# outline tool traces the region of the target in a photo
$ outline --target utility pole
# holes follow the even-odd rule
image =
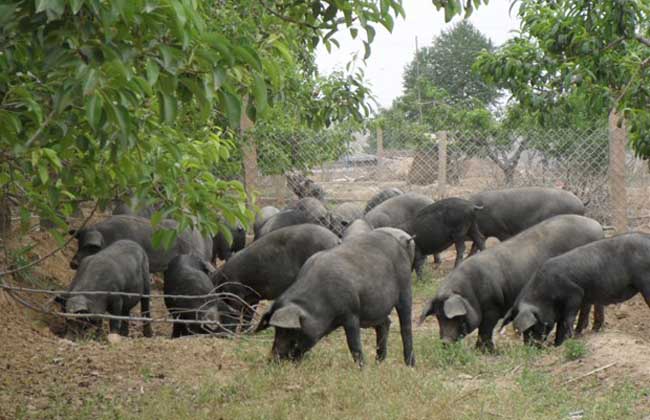
[[[420,58],[419,54],[418,39],[416,35],[415,39],[416,61],[416,86],[417,96],[419,115],[419,123],[422,124],[422,104],[420,86]]]

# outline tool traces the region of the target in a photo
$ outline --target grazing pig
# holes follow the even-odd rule
[[[466,200],[458,198],[446,198],[438,201],[425,207],[416,214],[415,218],[406,223],[401,228],[414,237],[416,246],[416,253],[423,256],[437,254],[443,251],[453,244],[456,248],[456,254],[455,267],[462,261],[465,250],[465,239],[468,235],[481,251],[485,248],[483,240],[476,223],[476,214],[483,209]]]
[[[142,317],[149,317],[149,297],[96,294],[94,293],[86,294],[82,292],[118,292],[149,295],[150,291],[150,281],[147,255],[140,245],[130,240],[118,240],[95,254],[84,258],[75,274],[67,293],[57,297],[56,301],[64,307],[66,313],[81,314],[89,314],[89,318],[72,318],[66,322],[66,327],[71,327],[81,333],[91,324],[101,331],[103,322],[98,318],[93,318],[90,314],[105,314],[128,317],[132,308],[140,302]],[[126,320],[109,319],[110,332],[128,336],[129,326]],[[147,337],[153,336],[150,323],[144,323],[143,328],[143,334]]]
[[[302,211],[294,209],[285,209],[267,219],[255,234],[254,240],[256,241],[268,234],[279,229],[300,224],[312,223],[311,219]]]
[[[598,306],[621,303],[641,293],[650,308],[650,235],[639,233],[628,233],[589,243],[546,261],[518,297],[515,304],[504,320],[504,325],[514,320],[514,327],[524,335],[525,341],[536,340],[543,340],[557,323],[555,345],[560,345],[568,337],[573,337],[573,325],[579,310],[581,318],[587,313],[592,305],[596,305],[598,315]],[[604,312],[601,318],[596,318],[594,329],[599,329],[604,321]],[[578,322],[578,328],[584,327],[586,318]]]
[[[290,207],[269,218],[262,226],[259,230],[255,238],[256,240],[271,232],[284,227],[307,223],[317,224],[333,231],[338,234],[343,232],[338,226],[333,226],[331,216],[329,212],[322,202],[315,198],[311,197],[307,197],[299,200]]]
[[[449,274],[422,313],[420,323],[429,315],[435,315],[439,321],[441,339],[445,342],[457,341],[477,328],[479,333],[477,348],[493,350],[492,334],[494,327],[512,306],[519,293],[545,261],[580,246],[603,238],[603,230],[599,223],[583,216],[573,215],[560,215],[544,221],[501,243],[463,262]]]
[[[372,197],[368,201],[364,210],[364,214],[366,214],[380,204],[387,200],[396,196],[404,194],[403,192],[397,188],[388,188],[383,190],[376,194]]]
[[[91,226],[78,230],[70,230],[70,234],[75,236],[78,242],[78,249],[70,263],[71,269],[76,269],[84,258],[95,253],[118,240],[127,239],[134,241],[143,247],[149,259],[149,268],[151,272],[163,272],[171,259],[180,254],[195,254],[204,260],[209,260],[212,254],[212,242],[210,238],[204,237],[196,230],[186,231],[179,235],[168,250],[161,247],[154,249],[152,242],[154,230],[149,220],[141,217],[126,215],[117,215]],[[174,220],[165,219],[160,222],[160,228],[175,229],[179,226]]]
[[[303,224],[288,227],[274,231],[255,241],[249,246],[236,254],[218,271],[212,277],[213,284],[219,287],[219,292],[227,292],[238,296],[249,305],[257,304],[262,299],[275,299],[290,286],[295,280],[301,267],[307,259],[317,252],[331,248],[340,244],[340,239],[330,231],[320,226],[312,224]],[[230,306],[243,313],[244,319],[249,322],[253,315],[241,302],[235,301],[229,302]]]
[[[433,200],[428,197],[415,193],[407,193],[390,198],[378,205],[364,216],[365,220],[374,228],[385,227],[396,227],[398,228],[414,218],[420,210],[433,203]],[[420,281],[422,278],[422,269],[427,257],[417,255],[414,264],[414,269]]]
[[[214,262],[218,259],[226,262],[235,253],[244,248],[246,243],[246,231],[239,221],[235,226],[226,225],[230,231],[232,238],[232,243],[228,242],[224,234],[220,231],[212,238],[212,253],[210,261]]]
[[[343,234],[343,239],[344,241],[350,238],[358,235],[368,233],[374,229],[368,223],[365,219],[357,219],[349,225],[346,229]]]
[[[343,203],[334,208],[331,214],[331,225],[330,229],[341,237],[342,237],[347,227],[355,221],[363,217],[363,209],[361,205],[351,202]]]
[[[272,353],[275,359],[300,360],[306,352],[322,338],[343,325],[349,349],[355,361],[362,367],[364,361],[361,345],[360,328],[374,327],[377,337],[377,361],[383,361],[386,356],[391,310],[396,307],[399,317],[405,363],[412,367],[415,363],[412,342],[411,309],[412,302],[410,273],[415,251],[412,238],[400,229],[383,228],[351,238],[338,247],[318,253],[308,260],[301,270],[295,283],[273,303],[270,309],[260,320],[258,331],[271,326],[276,327]]]
[[[131,197],[127,202],[120,200],[115,200],[115,206],[112,211],[112,215],[132,215],[150,219],[157,210],[157,206],[149,205],[145,205],[137,199],[135,197]]]
[[[208,295],[213,291],[214,287],[209,277],[215,270],[209,263],[193,255],[179,255],[171,260],[164,274],[164,295],[200,296]],[[211,322],[220,322],[220,316],[219,303],[216,298],[175,298],[166,296],[164,300],[169,313],[174,319]],[[172,339],[186,335],[218,332],[217,324],[208,325],[173,323]]]
[[[384,227],[397,227],[414,218],[420,210],[433,203],[432,199],[423,195],[415,193],[406,193],[389,199],[380,204],[365,215],[366,221],[375,228]]]
[[[481,192],[470,196],[468,200],[485,209],[476,215],[479,230],[486,238],[495,237],[503,241],[542,221],[554,216],[564,214],[570,214],[583,215],[585,211],[584,205],[575,195],[568,191],[553,188],[531,187],[525,187]],[[476,252],[476,247],[472,246],[472,253]]]
[[[272,206],[265,206],[260,209],[256,214],[254,223],[253,230],[255,237],[257,237],[259,231],[266,221],[272,217],[280,212],[276,207]]]

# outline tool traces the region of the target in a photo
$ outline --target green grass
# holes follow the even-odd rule
[[[466,344],[444,348],[435,344],[431,338],[423,337],[416,341],[418,364],[415,369],[405,367],[401,360],[400,341],[396,334],[391,338],[389,359],[383,364],[370,363],[363,369],[355,368],[345,346],[343,334],[334,334],[321,344],[299,365],[288,363],[273,364],[266,361],[268,342],[243,342],[237,354],[251,364],[240,372],[230,370],[225,377],[220,373],[207,371],[196,386],[165,385],[144,394],[125,394],[114,400],[108,400],[101,395],[86,401],[81,409],[72,410],[64,404],[50,407],[48,414],[53,417],[117,419],[191,419],[225,418],[268,419],[366,418],[381,419],[410,418],[465,419],[487,418],[536,419],[561,419],[573,412],[584,411],[584,419],[636,418],[633,408],[640,391],[626,385],[607,393],[582,392],[576,385],[565,385],[535,365],[545,350],[523,349],[519,346],[507,346],[496,355],[481,355]],[[365,355],[370,359],[372,334],[364,334]]]
[[[363,330],[363,344],[366,366],[361,370],[354,364],[347,348],[342,330],[337,330],[318,344],[300,364],[268,362],[273,330],[268,330],[252,339],[219,341],[232,364],[219,369],[210,363],[200,375],[181,381],[155,381],[154,371],[145,364],[133,374],[145,384],[146,392],[135,389],[116,390],[108,380],[77,408],[66,403],[66,393],[75,390],[52,389],[50,406],[38,416],[19,411],[17,418],[134,419],[319,419],[324,418],[405,419],[567,419],[571,413],[582,412],[584,419],[637,419],[640,401],[648,401],[648,392],[625,382],[609,390],[592,377],[578,383],[566,384],[566,378],[554,374],[545,364],[558,355],[585,357],[585,346],[580,341],[570,340],[562,350],[524,346],[518,341],[498,340],[495,354],[483,354],[474,349],[474,336],[452,346],[442,346],[432,329],[417,329],[414,338],[416,368],[404,366],[398,323],[393,322],[390,335],[388,359],[380,365],[374,361],[374,330]],[[438,282],[429,280],[414,285],[415,302],[422,302],[434,295]],[[184,360],[169,360],[170,364],[182,365]]]
[[[575,339],[568,339],[563,343],[565,359],[569,361],[577,360],[583,358],[587,355],[587,350],[586,345],[582,341]]]

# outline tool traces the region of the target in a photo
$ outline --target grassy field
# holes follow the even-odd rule
[[[650,415],[650,383],[613,369],[579,378],[601,362],[590,348],[590,336],[570,342],[558,349],[525,347],[510,334],[497,337],[497,354],[483,354],[473,349],[475,334],[456,346],[442,347],[438,339],[436,322],[433,318],[415,329],[416,368],[408,368],[403,364],[398,321],[392,324],[388,359],[380,365],[374,362],[374,331],[365,329],[363,336],[366,367],[361,370],[355,366],[347,349],[343,332],[339,330],[319,343],[300,364],[268,362],[273,330],[251,338],[228,340],[205,338],[170,340],[162,336],[152,339],[135,338],[112,344],[93,342],[67,343],[51,337],[32,350],[44,368],[21,373],[19,369],[10,369],[21,376],[0,384],[15,388],[0,390],[0,418],[39,419],[231,419],[235,418],[258,419],[348,418],[381,419],[408,418],[465,419],[638,419]],[[415,317],[424,301],[433,294],[438,282],[432,279],[415,286]]]

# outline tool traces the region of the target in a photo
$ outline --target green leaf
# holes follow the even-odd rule
[[[44,161],[39,162],[38,171],[39,177],[40,179],[42,184],[46,184],[49,179],[49,174],[48,169]]]
[[[160,72],[159,66],[156,62],[152,60],[148,60],[145,67],[146,68],[147,80],[149,84],[149,85],[153,87],[156,83],[158,79]]]
[[[82,7],[84,3],[84,0],[70,0],[70,4],[73,14],[75,14],[75,15],[79,12]]]
[[[94,90],[97,84],[98,80],[98,72],[95,68],[91,68],[86,75],[86,79],[83,86],[83,95],[86,96],[90,95]]]
[[[57,154],[54,150],[48,148],[44,148],[42,149],[46,156],[58,169],[62,169],[62,164]]]
[[[264,80],[260,75],[256,74],[254,77],[254,93],[255,99],[256,109],[258,113],[263,113],[266,109],[268,105],[267,93],[267,89],[266,84]]]
[[[177,112],[177,101],[175,97],[159,90],[158,97],[159,107],[160,113],[160,117],[161,121],[167,124],[172,124],[176,118]]]
[[[88,97],[85,103],[86,117],[91,128],[96,131],[98,130],[103,110],[103,99],[99,94],[95,93]]]
[[[59,19],[63,14],[65,10],[65,0],[36,0],[36,12],[46,12],[49,21]]]
[[[262,66],[258,56],[252,48],[245,46],[246,47],[238,46],[234,46],[233,50],[236,56],[242,61],[247,63],[253,68],[257,70],[262,70]]]
[[[369,44],[367,44],[369,43],[365,41],[363,42],[364,48],[364,60],[368,59],[370,57],[371,53],[371,49]]]
[[[3,26],[9,22],[13,21],[15,11],[19,3],[14,3],[12,4],[4,4],[0,5],[0,26]]]
[[[235,58],[232,51],[232,45],[229,40],[225,37],[219,34],[213,32],[207,34],[205,36],[208,43],[219,52],[224,59],[232,66],[235,62]]]
[[[151,223],[152,227],[156,228],[162,220],[163,217],[163,213],[160,211],[156,211],[151,217]]]
[[[289,64],[293,64],[293,56],[288,47],[283,43],[279,41],[277,41],[273,43],[274,48],[278,50],[278,51]]]
[[[236,128],[240,127],[240,123],[242,108],[242,104],[239,98],[232,94],[223,90],[219,92],[220,101],[225,109],[225,113],[231,127]]]
[[[173,7],[175,12],[176,18],[178,24],[180,28],[184,27],[187,21],[187,17],[185,13],[185,10],[182,5],[176,0],[171,0],[172,7]]]

